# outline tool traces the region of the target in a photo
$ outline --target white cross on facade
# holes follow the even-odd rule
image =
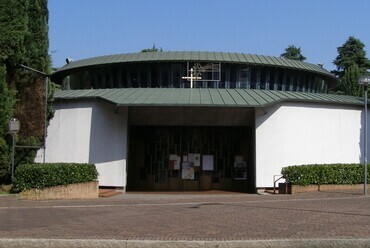
[[[182,79],[187,79],[189,81],[190,79],[190,88],[193,88],[193,81],[196,80],[200,80],[203,78],[195,76],[194,75],[193,71],[194,72],[193,68],[191,68],[190,73],[190,77],[186,76],[187,77],[182,77]]]

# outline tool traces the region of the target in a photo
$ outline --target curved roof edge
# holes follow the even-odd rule
[[[101,65],[136,62],[166,62],[205,61],[209,61],[225,63],[242,63],[254,65],[263,65],[295,69],[317,73],[328,77],[333,80],[338,81],[338,80],[335,76],[325,69],[317,65],[300,61],[271,56],[258,55],[239,53],[217,52],[184,51],[175,52],[159,52],[137,53],[110,55],[88,58],[72,62],[60,68],[55,73],[54,71],[53,76],[58,76],[70,70],[78,70],[87,67]]]
[[[78,90],[61,90],[56,92],[55,96],[55,100],[88,99],[100,99],[111,103],[117,106],[163,106],[216,107],[267,107],[282,102],[297,102],[318,103],[347,105],[354,105],[363,106],[363,99],[359,97],[348,96],[344,95],[336,95],[316,93],[291,92],[287,91],[256,90],[250,89],[215,89],[163,88],[123,88],[119,89],[100,89]]]

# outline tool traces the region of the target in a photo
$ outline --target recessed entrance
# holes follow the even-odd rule
[[[253,127],[229,126],[130,126],[129,151],[127,186],[127,191],[189,191],[212,190],[222,190],[242,192],[253,192],[255,188],[255,180]]]

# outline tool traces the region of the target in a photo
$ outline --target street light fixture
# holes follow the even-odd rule
[[[367,195],[367,94],[368,86],[370,83],[370,76],[366,75],[367,76],[362,76],[358,81],[359,84],[364,86],[364,195]]]
[[[12,146],[11,163],[11,179],[13,183],[14,177],[14,162],[15,144],[15,134],[17,134],[19,132],[20,128],[20,124],[19,120],[15,118],[11,118],[9,122],[8,123],[8,129],[12,136]]]
[[[47,126],[47,107],[48,93],[48,89],[49,79],[50,75],[46,73],[33,68],[27,66],[22,64],[19,65],[19,66],[27,70],[29,70],[37,73],[42,75],[46,78],[44,87],[45,89],[45,94],[44,113],[44,134],[43,151],[44,149],[43,158],[43,163],[45,163],[46,155],[46,144]]]

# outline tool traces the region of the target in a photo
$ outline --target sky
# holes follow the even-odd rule
[[[126,53],[134,53],[146,48],[150,48],[154,45],[166,51],[202,51],[231,52],[275,56],[280,56],[289,45],[294,45],[301,48],[302,54],[307,58],[306,62],[315,64],[324,62],[324,68],[331,70],[336,69],[332,62],[338,54],[337,47],[342,46],[350,35],[360,39],[365,45],[368,58],[370,51],[370,0],[364,0],[244,0],[59,0],[49,0],[49,51],[52,57],[53,67],[60,67],[64,65],[67,57],[76,60],[99,56]]]

